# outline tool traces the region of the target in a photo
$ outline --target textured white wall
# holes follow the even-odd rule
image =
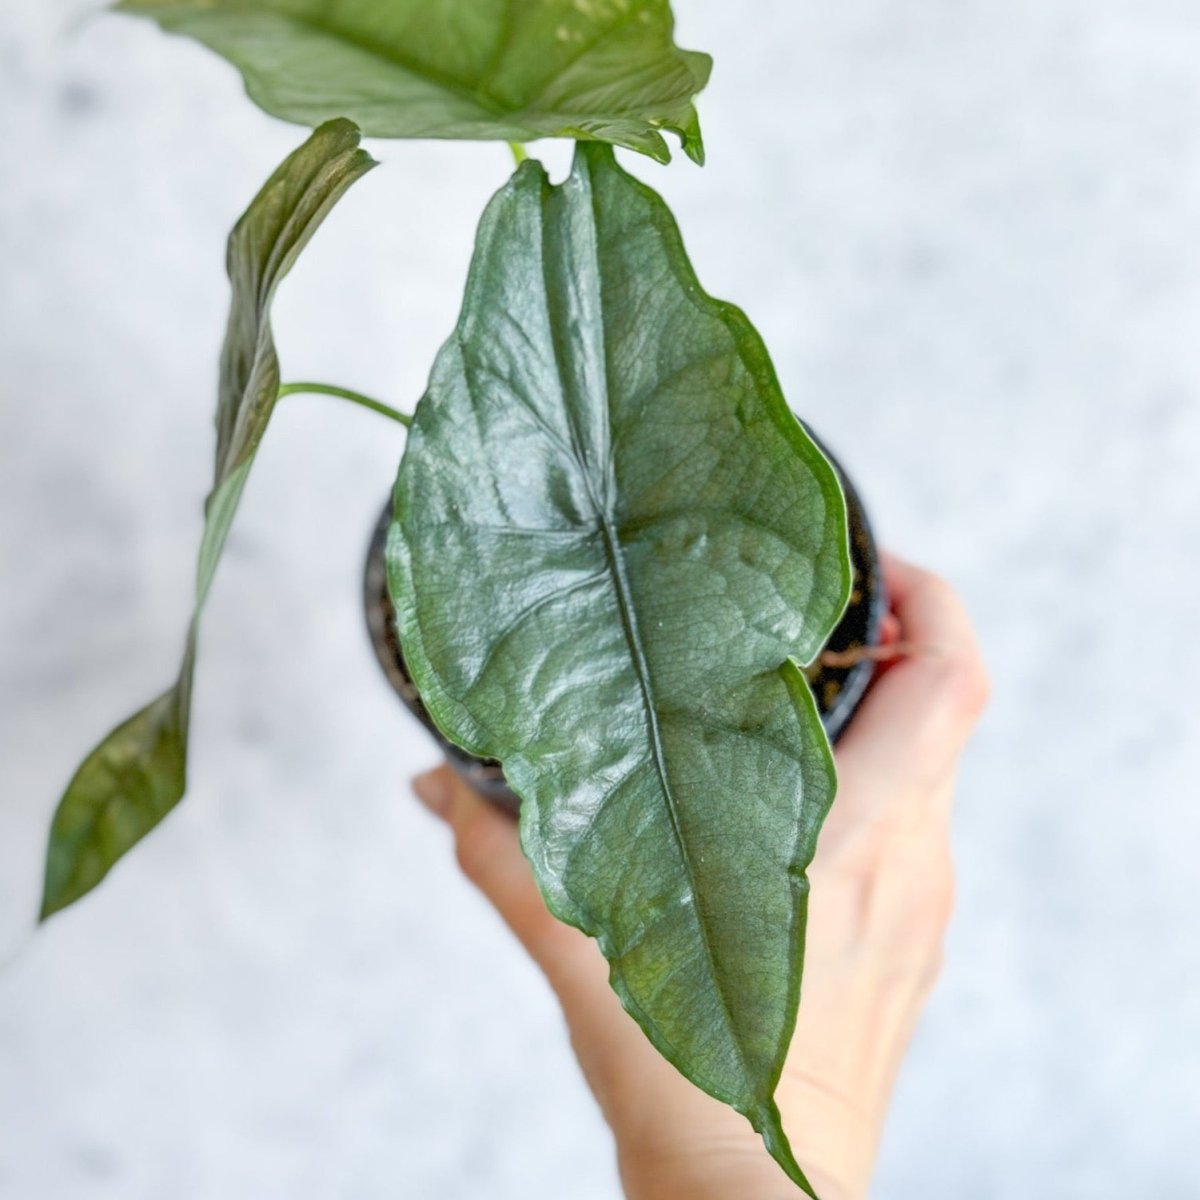
[[[215,361],[227,303],[221,256],[228,225],[300,133],[258,114],[220,61],[129,19],[75,23],[75,0],[5,0],[0,12],[0,951],[0,1189],[5,1200],[137,1200],[616,1197],[610,1150],[539,977],[455,872],[443,835],[407,796],[404,781],[434,754],[386,690],[366,647],[356,593],[363,545],[402,446],[399,431],[372,416],[309,397],[286,401],[257,465],[204,626],[188,801],[93,896],[30,941],[44,829],[69,770],[102,731],[166,683],[180,646],[208,458]],[[679,0],[681,42],[717,52],[715,80],[701,102],[711,165],[635,168],[668,194],[708,288],[745,306],[771,345],[786,390],[857,476],[887,543],[946,572],[964,591],[981,629],[997,694],[964,771],[955,829],[962,890],[946,968],[898,1091],[875,1196],[1193,1200],[1200,1192],[1200,960],[1194,866],[1200,834],[1196,605],[1200,535],[1200,25],[1193,0],[758,0],[754,5]],[[409,405],[456,313],[475,217],[509,169],[504,147],[392,143],[373,147],[386,162],[337,211],[281,294],[277,325],[286,376],[334,379]]]

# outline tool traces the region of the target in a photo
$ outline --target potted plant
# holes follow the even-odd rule
[[[693,1082],[747,1116],[790,1179],[813,1195],[789,1148],[773,1098],[800,996],[807,890],[805,871],[836,786],[830,740],[847,722],[870,677],[884,600],[868,524],[853,490],[788,407],[761,339],[740,310],[706,295],[664,200],[617,164],[614,146],[668,161],[667,129],[698,164],[704,153],[693,99],[708,79],[709,57],[676,48],[667,0],[456,0],[433,7],[410,0],[125,0],[116,7],[202,41],[241,69],[250,95],[266,111],[316,130],[274,173],[231,232],[226,255],[233,300],[221,359],[213,485],[206,502],[193,612],[176,683],[105,737],[76,770],[53,817],[41,918],[78,900],[183,797],[200,615],[252,462],[280,395],[320,390],[369,406],[409,427],[394,492],[371,543],[366,572],[367,619],[383,668],[463,772],[519,814],[522,842],[551,911],[598,939],[620,999],[656,1047]],[[282,382],[269,324],[273,293],[336,201],[373,166],[359,134],[509,140],[519,165],[482,214],[460,317],[411,416],[340,386]],[[570,176],[555,185],[518,144],[550,136],[576,139]]]

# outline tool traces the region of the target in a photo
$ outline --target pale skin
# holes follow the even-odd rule
[[[795,1030],[776,1096],[792,1148],[820,1200],[865,1200],[895,1077],[941,964],[943,938],[954,902],[949,823],[959,757],[986,703],[988,686],[974,634],[960,601],[940,578],[886,555],[885,574],[892,605],[884,640],[903,645],[907,653],[886,665],[837,748],[839,790],[808,873],[811,889],[802,994]],[[607,985],[607,966],[593,941],[549,915],[521,851],[514,822],[442,767],[413,781],[418,798],[451,827],[462,872],[485,894],[542,970],[560,1002],[577,1059],[615,1139],[622,1184],[628,1200],[785,1200],[802,1194],[781,1172],[743,1117],[699,1091],[658,1055]]]

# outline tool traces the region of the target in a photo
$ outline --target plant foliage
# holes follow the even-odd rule
[[[679,49],[673,42],[673,19],[667,0],[122,0],[117,10],[152,18],[169,32],[190,35],[226,58],[241,71],[251,98],[270,114],[311,126],[338,115],[351,118],[367,135],[392,138],[498,139],[519,142],[550,136],[597,140],[635,149],[665,163],[671,155],[661,129],[674,131],[693,160],[703,162],[703,146],[693,98],[706,84],[712,64],[708,55]]]
[[[233,296],[220,370],[215,461],[182,666],[172,687],[109,734],[79,766],[53,817],[42,919],[89,891],[184,795],[198,624],[245,481],[280,394],[304,389],[339,395],[411,423],[386,405],[330,384],[281,384],[269,318],[274,291],[331,207],[372,164],[359,135],[524,141],[567,136],[579,142],[569,178],[555,187],[537,162],[525,161],[485,210],[459,320],[415,412],[396,484],[387,566],[403,651],[429,712],[448,738],[472,754],[499,759],[521,805],[521,840],[550,909],[600,942],[619,998],[663,1055],[701,1088],[747,1115],[789,1177],[813,1194],[786,1141],[774,1095],[795,1023],[804,950],[809,863],[836,785],[831,751],[802,668],[820,653],[848,601],[851,578],[845,504],[837,475],[787,407],[763,343],[744,315],[701,289],[665,202],[617,166],[613,145],[668,161],[667,130],[698,163],[704,155],[694,98],[709,79],[710,57],[676,47],[668,0],[123,0],[115,7],[202,42],[240,69],[251,97],[267,112],[317,130],[272,176],[231,233],[227,254]]]
[[[43,920],[95,887],[116,861],[176,806],[185,792],[189,717],[199,619],[250,468],[277,399],[279,367],[270,327],[270,309],[275,290],[332,206],[375,163],[359,146],[359,132],[349,121],[337,120],[322,126],[276,170],[231,233],[226,262],[232,287],[232,304],[221,361],[214,482],[205,507],[205,524],[198,558],[194,605],[179,676],[170,689],[115,729],[91,751],[72,778],[55,813],[50,833],[41,916]]]
[[[610,148],[583,144],[565,183],[552,187],[539,164],[527,161],[491,202],[481,222],[461,316],[417,407],[397,481],[388,566],[404,652],[428,709],[448,737],[474,754],[498,758],[522,803],[522,841],[552,911],[599,939],[621,1000],[662,1053],[700,1087],[747,1115],[793,1180],[807,1188],[782,1131],[773,1095],[793,1029],[803,953],[808,864],[835,786],[832,756],[801,667],[818,653],[848,601],[850,573],[844,500],[834,471],[788,409],[760,338],[740,310],[710,298],[700,287],[664,201],[617,166]]]

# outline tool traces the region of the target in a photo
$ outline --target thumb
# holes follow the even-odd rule
[[[413,791],[426,808],[447,823],[453,833],[457,861],[464,875],[483,893],[557,989],[565,974],[571,972],[581,952],[590,956],[591,942],[579,931],[556,920],[545,906],[519,842],[517,822],[507,813],[478,794],[446,764],[413,780]]]
[[[596,944],[579,930],[556,920],[546,907],[520,845],[516,821],[461,780],[449,767],[443,766],[413,780],[413,790],[424,805],[449,825],[454,837],[458,862],[464,874],[486,896],[540,967],[558,997],[578,1060],[607,1120],[616,1127],[623,1106],[652,1111],[689,1111],[693,1090],[657,1052],[619,1002],[608,981],[608,965]]]

